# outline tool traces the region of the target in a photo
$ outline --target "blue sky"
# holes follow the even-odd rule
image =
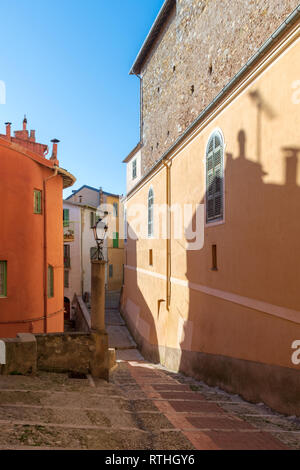
[[[58,152],[60,165],[75,175],[77,180],[72,189],[77,189],[84,184],[97,187],[102,186],[104,190],[115,193],[126,193],[125,164],[120,163],[139,141],[139,79],[127,74],[164,0],[10,0],[1,2],[1,18],[0,39],[1,43],[0,78],[6,84],[6,104],[0,104],[0,133],[5,133],[4,122],[11,121],[13,130],[21,129],[23,117],[27,113],[29,129],[35,129],[38,142],[49,144],[52,137],[61,140]],[[70,189],[65,191],[65,197],[71,193]]]

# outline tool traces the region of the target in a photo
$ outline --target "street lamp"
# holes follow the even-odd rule
[[[98,219],[93,227],[92,227],[94,235],[95,240],[97,245],[97,249],[93,256],[93,259],[102,260],[104,260],[103,247],[106,233],[108,229],[108,227],[103,220],[104,220],[108,213],[107,211],[104,211],[104,215]]]

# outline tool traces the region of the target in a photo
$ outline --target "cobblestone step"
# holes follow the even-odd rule
[[[153,450],[232,449],[300,449],[300,420],[287,418],[272,411],[265,406],[248,403],[239,397],[208,386],[203,383],[167,370],[161,366],[148,363],[133,349],[119,351],[124,353],[123,358],[119,359],[108,383],[100,379],[88,380],[71,379],[65,374],[55,374],[41,373],[35,378],[12,376],[6,377],[0,376],[0,449],[87,449],[122,450],[149,449]]]

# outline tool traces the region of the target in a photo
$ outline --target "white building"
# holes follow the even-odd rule
[[[88,300],[91,290],[91,258],[95,254],[96,244],[92,228],[99,216],[97,210],[101,204],[109,203],[114,205],[119,200],[119,196],[85,185],[76,191],[63,202],[64,218],[64,261],[65,283],[64,287],[65,307],[66,311],[69,311],[75,294],[83,296]],[[122,284],[120,280],[120,273],[123,268],[123,240],[119,242],[117,247],[114,246],[114,241],[107,237],[104,246],[104,258],[108,263],[106,266],[106,288],[112,290]],[[109,214],[107,220],[108,225],[112,225],[112,220],[113,214]],[[117,214],[123,215],[118,203],[117,210]],[[119,239],[119,229],[117,227],[117,235]]]

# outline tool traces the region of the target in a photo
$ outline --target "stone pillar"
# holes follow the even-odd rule
[[[91,329],[95,331],[105,331],[105,269],[106,261],[102,260],[92,260],[91,263]]]

